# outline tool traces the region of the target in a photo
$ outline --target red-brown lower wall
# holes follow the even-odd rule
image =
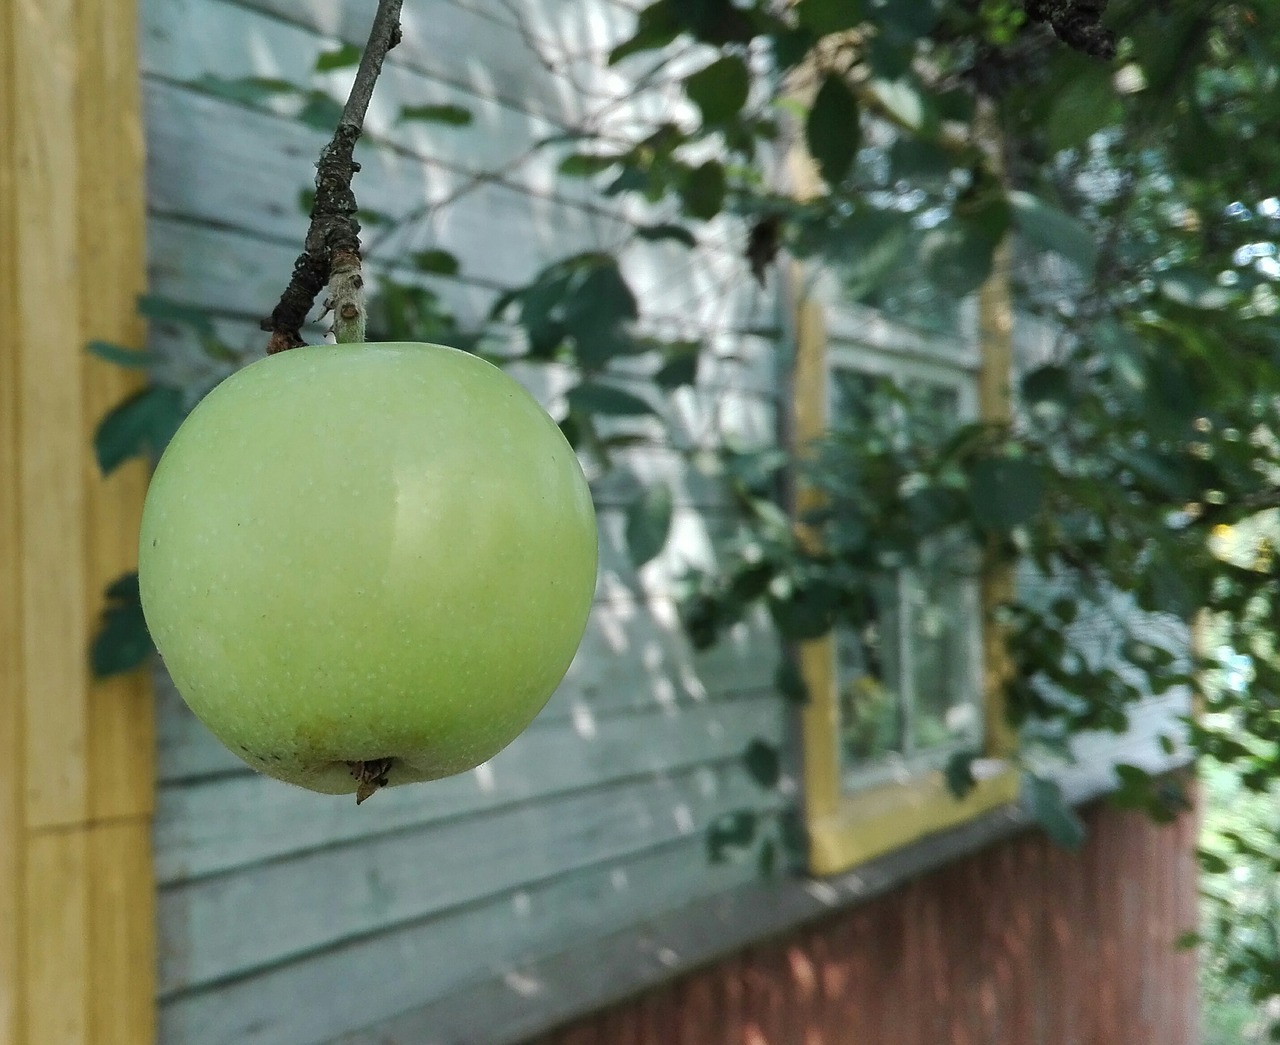
[[[1196,919],[1195,817],[1189,814],[1172,826],[1159,826],[1138,815],[1097,806],[1086,812],[1089,840],[1080,854],[1067,854],[1036,833],[1015,838],[868,903],[760,946],[540,1039],[539,1045],[1190,1045],[1197,1040],[1195,957],[1173,943]]]

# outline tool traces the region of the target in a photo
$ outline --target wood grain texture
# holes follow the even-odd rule
[[[861,908],[825,919],[785,939],[753,948],[645,996],[536,1039],[531,1045],[567,1045],[572,1041],[623,1041],[658,1022],[666,1028],[663,1045],[1079,1045],[1149,1042],[1190,1045],[1197,1040],[1195,955],[1172,946],[1178,933],[1194,924],[1196,915],[1195,815],[1187,815],[1170,827],[1155,825],[1140,815],[1095,805],[1086,815],[1090,839],[1079,855],[1057,850],[1040,834],[1023,835],[896,890]]]
[[[150,708],[144,679],[94,686],[89,677],[88,646],[105,582],[134,565],[143,475],[138,467],[103,485],[92,458],[91,434],[99,416],[137,384],[85,356],[89,337],[138,345],[143,331],[133,311],[144,273],[142,139],[137,87],[135,6],[130,0],[58,0],[5,5],[2,25],[4,134],[0,136],[0,305],[11,326],[0,374],[0,582],[6,595],[0,615],[0,791],[0,1039],[9,1045],[151,1041],[153,935],[148,811],[153,791]]]
[[[78,260],[78,144],[75,132],[77,96],[77,39],[65,29],[76,24],[75,0],[55,0],[48,4],[18,4],[15,19],[15,81],[20,90],[12,129],[19,185],[16,230],[18,255],[16,349],[19,361],[19,436],[22,457],[18,488],[23,539],[20,594],[24,607],[25,816],[29,828],[79,823],[87,816],[87,694],[88,586],[82,549],[86,520],[82,402],[82,335],[76,293],[82,273]]]
[[[25,998],[23,966],[25,825],[23,821],[24,743],[23,701],[17,696],[24,692],[22,599],[9,597],[0,599],[0,719],[0,1042],[21,1045]],[[16,480],[21,460],[18,420],[20,406],[18,357],[14,350],[0,351],[0,591],[12,594],[21,590],[20,498]],[[8,146],[9,134],[0,135],[0,316],[14,316],[18,310],[17,168],[15,155]],[[16,118],[13,108],[18,98],[13,43],[16,37],[16,4],[0,7],[0,126],[11,128]]]
[[[78,225],[77,258],[82,277],[77,287],[83,339],[97,339],[141,347],[146,331],[135,302],[145,288],[145,188],[136,20],[131,6],[77,0],[79,88],[76,105],[76,137],[81,154],[92,159],[77,168]],[[82,537],[87,605],[81,634],[95,630],[104,588],[121,575],[136,568],[138,532],[149,464],[140,459],[128,462],[104,480],[90,450],[99,419],[143,384],[141,376],[86,354],[82,344],[75,347],[82,376],[78,457],[81,481],[86,490],[86,523]],[[90,683],[86,709],[88,794],[88,816],[94,821],[149,814],[154,804],[154,729],[150,685],[144,673],[138,672]]]

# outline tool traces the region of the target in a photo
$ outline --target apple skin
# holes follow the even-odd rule
[[[141,527],[139,577],[145,619],[175,685],[197,717],[233,752],[264,774],[322,793],[357,792],[354,765],[389,758],[388,785],[435,779],[464,771],[490,758],[525,729],[561,681],[580,643],[594,594],[598,533],[589,489],[572,447],[534,398],[498,367],[459,350],[428,344],[372,343],[298,348],[259,360],[224,380],[199,403],[164,451],[148,490]]]

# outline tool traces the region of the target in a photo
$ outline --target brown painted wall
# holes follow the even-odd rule
[[[540,1039],[536,1045],[1152,1045],[1190,1045],[1197,1040],[1194,955],[1174,948],[1176,937],[1195,923],[1194,815],[1167,827],[1153,825],[1142,816],[1098,806],[1088,811],[1089,841],[1079,855],[1060,851],[1038,834],[1027,834],[903,887],[892,894],[751,950]]]

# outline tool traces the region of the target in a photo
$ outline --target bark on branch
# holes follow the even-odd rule
[[[316,192],[303,252],[296,260],[290,282],[269,318],[262,321],[261,328],[271,333],[267,349],[269,354],[304,345],[300,332],[319,292],[332,283],[327,305],[335,311],[335,330],[340,341],[363,341],[365,316],[357,205],[351,182],[360,165],[354,160],[354,148],[361,134],[370,99],[388,51],[398,43],[401,35],[399,18],[403,0],[381,0],[349,95],[331,141],[322,149],[317,165]]]

